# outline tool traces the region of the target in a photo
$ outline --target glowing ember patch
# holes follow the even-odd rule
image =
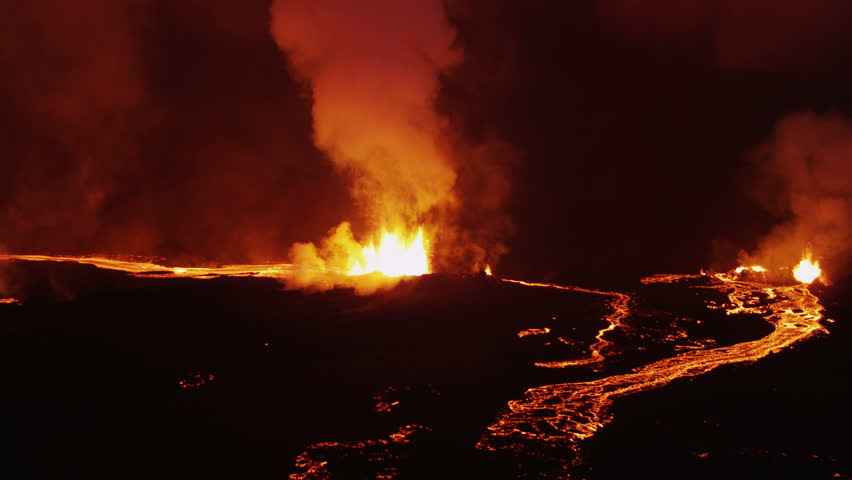
[[[12,298],[0,298],[0,304],[7,304],[20,305],[20,301],[18,299]]]
[[[399,459],[409,456],[411,447],[418,435],[432,430],[428,427],[417,425],[406,425],[384,438],[345,442],[323,442],[308,446],[306,450],[297,456],[295,463],[297,471],[289,476],[289,480],[306,480],[339,478],[334,471],[341,464],[341,460],[347,461],[346,465],[360,465],[370,470],[369,474],[357,478],[374,478],[378,480],[387,480],[399,478]]]
[[[550,333],[551,330],[548,326],[543,328],[532,328],[523,330],[518,332],[517,335],[520,339],[521,338],[534,335],[541,335],[545,334]]]
[[[822,273],[818,262],[813,261],[809,253],[807,253],[797,266],[793,270],[793,276],[797,281],[808,284],[819,278]]]
[[[213,381],[215,377],[211,374],[205,375],[200,374],[202,373],[197,373],[182,379],[180,379],[178,383],[179,387],[184,389],[189,388],[198,387],[206,384]]]
[[[397,234],[385,232],[379,246],[371,245],[363,248],[363,261],[359,261],[350,271],[349,275],[361,275],[376,272],[381,273],[390,277],[423,275],[430,272],[427,245],[421,228],[414,239],[406,245]]]
[[[490,265],[486,265],[485,269],[484,270],[485,275],[490,276],[492,276],[493,275],[492,270]]]

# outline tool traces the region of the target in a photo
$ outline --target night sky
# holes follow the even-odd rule
[[[845,1],[590,0],[582,2],[451,0],[446,6],[465,62],[443,75],[436,105],[456,133],[471,142],[500,140],[516,152],[504,165],[511,187],[503,209],[513,225],[503,242],[509,249],[496,270],[510,275],[547,279],[569,278],[603,272],[647,273],[733,266],[740,250],[752,250],[772,227],[791,218],[789,210],[765,208],[774,191],[766,187],[751,152],[768,139],[778,121],[791,114],[852,115],[852,32],[852,7]],[[286,58],[270,34],[269,1],[59,1],[5,2],[0,8],[0,245],[10,253],[110,253],[155,255],[186,262],[255,262],[284,258],[292,242],[317,240],[343,219],[364,222],[348,195],[345,179],[311,141],[311,92],[290,74]]]

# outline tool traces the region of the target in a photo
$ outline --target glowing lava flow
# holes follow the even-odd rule
[[[143,260],[127,260],[98,256],[9,255],[0,253],[0,261],[9,260],[64,262],[92,265],[99,268],[123,272],[136,276],[211,278],[219,276],[251,276],[277,278],[286,278],[288,274],[296,270],[296,265],[287,263],[267,264],[242,264],[211,267],[189,267],[167,266]],[[413,276],[430,273],[428,249],[428,243],[424,238],[423,230],[419,229],[414,239],[406,244],[395,234],[385,233],[380,244],[361,247],[360,255],[354,266],[348,272],[340,271],[336,273],[354,276],[378,272],[390,277]]]
[[[428,427],[413,424],[404,426],[385,438],[345,442],[326,442],[315,444],[310,446],[296,458],[295,466],[298,471],[289,476],[289,480],[305,480],[324,479],[328,480],[336,478],[329,464],[340,463],[342,459],[363,453],[369,459],[364,462],[364,466],[372,471],[370,477],[363,476],[358,478],[394,479],[399,476],[398,468],[390,461],[399,459],[401,453],[412,446],[413,438],[421,433],[431,431]]]
[[[493,451],[504,450],[518,452],[550,446],[568,447],[578,453],[579,442],[590,437],[613,419],[609,409],[615,399],[643,391],[661,387],[679,378],[704,374],[722,365],[756,361],[771,353],[780,351],[825,329],[820,324],[823,307],[805,285],[777,286],[741,281],[734,275],[718,274],[712,277],[693,275],[660,275],[644,279],[643,283],[662,283],[693,282],[698,279],[711,280],[711,285],[697,284],[693,287],[713,289],[727,294],[730,303],[725,307],[728,314],[745,313],[761,314],[774,328],[773,332],[760,339],[728,346],[703,350],[691,350],[635,369],[630,373],[606,377],[591,381],[540,386],[527,390],[522,399],[510,401],[507,409],[487,430],[477,445],[478,449]]]
[[[70,262],[91,265],[103,269],[125,272],[134,276],[145,277],[149,276],[166,277],[211,278],[219,276],[251,276],[277,278],[282,278],[295,267],[291,264],[237,265],[228,265],[208,268],[202,267],[171,267],[144,261],[122,260],[104,257],[29,255],[12,255],[0,254],[0,261],[11,260],[61,262]]]
[[[386,232],[378,245],[363,246],[352,239],[351,233],[341,239],[340,244],[333,244],[333,256],[342,261],[326,262],[317,256],[315,251],[308,261],[301,259],[296,263],[242,264],[209,267],[168,266],[137,257],[80,256],[16,255],[0,254],[0,261],[67,262],[94,266],[103,269],[123,272],[136,277],[151,277],[164,278],[179,277],[205,279],[227,276],[238,277],[265,277],[279,279],[290,289],[304,289],[354,288],[356,293],[360,295],[372,293],[381,288],[391,288],[402,276],[416,276],[430,273],[428,242],[425,238],[424,232],[421,227],[412,238]]]
[[[573,286],[565,286],[543,283],[535,283],[509,279],[500,279],[501,281],[533,287],[548,288],[593,294],[614,297],[609,305],[612,312],[602,319],[607,322],[607,326],[601,329],[596,336],[596,342],[590,346],[590,356],[581,359],[547,362],[535,362],[536,366],[547,368],[562,368],[602,362],[605,358],[603,351],[614,343],[604,338],[607,333],[623,326],[623,322],[630,313],[629,305],[631,296],[621,293],[604,291]]]
[[[430,272],[427,245],[421,227],[413,240],[405,245],[398,235],[385,232],[378,247],[374,245],[363,247],[363,260],[359,260],[357,264],[350,270],[349,275],[361,275],[376,272],[382,273],[389,277],[422,275]]]

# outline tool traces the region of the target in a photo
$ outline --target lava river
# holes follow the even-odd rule
[[[504,412],[489,426],[477,445],[477,449],[519,453],[540,451],[547,447],[570,448],[576,454],[574,460],[565,464],[566,472],[582,461],[579,448],[582,441],[592,436],[613,419],[610,408],[617,398],[661,387],[679,378],[701,375],[723,365],[756,361],[772,353],[776,353],[825,329],[821,324],[823,306],[804,284],[781,286],[741,280],[739,275],[733,274],[699,275],[656,275],[642,280],[643,284],[681,283],[693,288],[718,290],[727,296],[728,303],[721,305],[708,304],[707,308],[724,308],[728,315],[745,313],[759,315],[772,325],[773,331],[762,338],[723,347],[688,351],[634,369],[629,373],[602,377],[591,381],[538,386],[527,390],[521,399],[510,401]],[[627,308],[628,301],[622,293],[596,292],[613,297],[611,304],[612,313],[606,318],[610,325],[601,331],[588,359],[565,362],[565,366],[586,363],[602,357],[601,350],[608,345],[603,338],[604,334],[621,325],[628,313]],[[580,288],[516,282],[533,287],[588,291]]]

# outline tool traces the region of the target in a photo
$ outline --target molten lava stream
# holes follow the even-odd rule
[[[714,289],[727,294],[730,304],[727,309],[727,314],[746,313],[761,314],[774,328],[773,332],[760,339],[728,346],[703,350],[692,350],[635,369],[630,373],[605,377],[591,381],[540,386],[527,390],[522,399],[509,401],[507,412],[490,425],[476,447],[489,451],[505,450],[521,452],[532,443],[540,446],[567,446],[578,452],[577,447],[582,440],[591,436],[613,419],[608,409],[616,398],[664,386],[675,379],[703,374],[722,365],[759,360],[770,353],[780,351],[825,329],[820,324],[823,307],[805,285],[785,286],[774,286],[737,280],[734,276],[719,274],[711,277],[714,284],[695,287]],[[709,277],[693,275],[659,275],[643,279],[643,283],[672,283]]]
[[[0,254],[0,261],[11,260],[61,262],[70,262],[95,266],[104,269],[124,272],[136,276],[207,278],[218,276],[252,276],[276,278],[281,278],[294,269],[293,264],[228,265],[216,267],[171,267],[144,261],[122,260],[112,258],[95,256],[60,256],[38,255],[14,255]]]
[[[120,259],[103,256],[62,256],[40,255],[18,255],[0,254],[0,261],[20,260],[27,261],[70,262],[95,266],[104,269],[124,272],[136,276],[207,278],[219,276],[251,276],[277,278],[285,278],[300,266],[291,263],[259,264],[240,264],[211,267],[192,267],[166,266],[149,261]],[[410,241],[406,242],[400,234],[384,232],[378,245],[361,246],[356,243],[350,250],[338,252],[353,259],[352,266],[349,270],[334,268],[317,272],[357,276],[373,273],[381,273],[388,277],[416,276],[430,273],[428,242],[421,227]]]
[[[533,287],[558,289],[613,297],[609,305],[613,311],[602,319],[609,324],[600,330],[595,337],[596,341],[590,347],[590,356],[580,359],[546,362],[536,362],[535,366],[547,368],[561,368],[591,364],[601,362],[605,359],[603,352],[614,343],[604,338],[607,333],[624,326],[623,322],[630,313],[630,296],[622,293],[605,291],[572,286],[562,286],[553,284],[528,282],[509,279],[500,279],[501,281]]]

